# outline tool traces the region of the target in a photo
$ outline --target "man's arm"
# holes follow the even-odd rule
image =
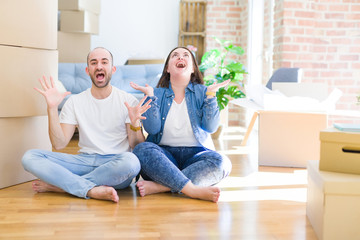
[[[57,150],[59,150],[65,148],[71,139],[75,131],[75,125],[60,123],[57,108],[55,109],[48,109],[49,132],[49,135],[52,146]]]
[[[135,126],[131,124],[126,124],[128,138],[130,147],[133,149],[136,145],[140,143],[145,141],[145,136],[144,138],[143,132],[140,126],[140,122],[138,125],[136,123]],[[138,127],[135,127],[136,126]]]
[[[126,107],[127,107],[130,120],[130,124],[126,122],[127,133],[130,147],[133,149],[137,144],[145,141],[145,138],[141,129],[141,127],[140,120],[145,119],[147,119],[141,115],[145,112],[151,107],[150,104],[151,100],[150,100],[144,104],[143,104],[147,96],[144,96],[136,107],[131,107],[126,101],[125,103]]]
[[[64,148],[69,142],[75,130],[75,125],[65,124],[60,124],[58,113],[58,106],[66,96],[70,94],[70,92],[60,93],[56,88],[52,77],[50,77],[50,83],[44,75],[39,81],[43,89],[36,88],[34,89],[44,96],[47,104],[48,119],[49,125],[49,135],[51,143],[54,148],[58,150]]]

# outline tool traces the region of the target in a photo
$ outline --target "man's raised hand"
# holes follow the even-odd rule
[[[40,77],[39,81],[42,87],[42,89],[37,88],[35,87],[34,89],[44,96],[46,100],[49,109],[50,108],[57,108],[58,106],[63,100],[67,95],[72,94],[69,92],[60,93],[55,86],[53,78],[50,75],[50,83],[44,75],[41,80],[41,78]]]
[[[135,126],[137,122],[138,121],[146,119],[147,118],[141,115],[146,112],[151,106],[150,104],[152,100],[151,99],[149,100],[144,104],[143,104],[147,97],[146,95],[140,100],[139,104],[133,107],[131,107],[126,101],[125,103],[126,107],[127,107],[130,120],[132,125]]]

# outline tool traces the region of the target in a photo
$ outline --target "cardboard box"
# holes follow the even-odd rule
[[[59,58],[59,62],[66,63],[82,63],[86,62],[87,56],[91,49],[91,34],[81,33],[70,33],[58,31],[58,46]]]
[[[89,11],[98,15],[100,14],[101,5],[101,1],[99,0],[58,0],[58,9],[62,11],[64,10],[83,11]]]
[[[334,128],[330,128],[325,130],[321,131],[320,136],[321,143],[320,154],[320,170],[329,171],[340,172],[347,173],[360,174],[360,132],[346,132],[340,131]]]
[[[47,108],[45,99],[41,94],[34,90],[34,87],[42,88],[38,81],[44,74],[48,79],[51,74],[56,80],[58,73],[58,54],[57,50],[45,50],[5,46],[0,46],[0,64],[2,71],[2,76],[0,79],[0,117],[21,117],[30,116],[47,115]]]
[[[60,15],[60,31],[66,32],[81,33],[85,33],[98,34],[99,32],[99,19],[98,15],[88,11],[61,11]]]
[[[247,140],[256,121],[258,118],[258,161],[259,165],[286,167],[295,167],[306,168],[308,159],[320,159],[320,142],[319,137],[320,131],[327,128],[327,112],[323,111],[317,111],[307,102],[303,106],[301,105],[303,97],[316,97],[320,98],[310,102],[323,100],[325,89],[327,92],[327,86],[315,84],[316,89],[314,89],[309,96],[309,89],[311,89],[311,84],[305,83],[277,83],[273,82],[273,88],[281,87],[284,94],[293,97],[298,96],[302,98],[296,98],[300,104],[296,106],[287,108],[279,105],[279,110],[274,110],[278,107],[266,109],[266,96],[274,93],[262,86],[255,86],[247,89],[247,98],[235,99],[230,102],[234,104],[245,108],[253,110],[254,113],[241,145],[246,145]]]
[[[312,160],[308,162],[308,184],[306,210],[307,216],[319,240],[358,239],[360,235],[360,230],[359,226],[360,222],[360,175],[339,173],[323,171],[319,171],[319,161]]]
[[[14,0],[1,1],[0,14],[0,27],[1,31],[0,38],[0,45],[6,45],[57,50],[57,18],[58,14],[57,5],[57,1],[31,0],[32,1]]]
[[[320,131],[327,128],[327,115],[322,113],[281,112],[273,111],[259,111],[259,123],[258,140],[259,144],[258,161],[259,165],[289,167],[295,167],[306,168],[308,159],[320,159],[320,142],[319,137]]]
[[[27,150],[37,148],[51,151],[51,146],[48,135],[48,120],[47,116],[39,116],[37,117],[13,118],[0,118],[0,130],[1,134],[0,141],[0,188],[2,188],[14,185],[34,179],[36,178],[34,176],[24,170],[21,161],[24,154]]]

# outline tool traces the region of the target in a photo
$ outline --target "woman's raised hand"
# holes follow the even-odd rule
[[[130,82],[130,86],[136,90],[138,90],[142,92],[146,95],[152,97],[150,96],[154,96],[154,89],[150,86],[147,84],[146,83],[144,88],[144,86],[140,86],[137,84],[133,82]]]
[[[69,92],[60,93],[55,86],[53,78],[50,75],[50,83],[44,75],[42,79],[40,77],[39,81],[42,87],[42,90],[38,88],[35,87],[34,89],[44,96],[46,100],[49,109],[50,108],[57,108],[58,106],[63,100],[67,95],[72,94]]]
[[[207,91],[210,92],[217,92],[220,88],[224,87],[229,84],[231,80],[230,79],[223,82],[219,83],[216,82],[209,86],[208,85]]]

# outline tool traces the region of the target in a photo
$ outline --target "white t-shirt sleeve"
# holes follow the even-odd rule
[[[70,97],[65,103],[62,109],[59,117],[60,121],[60,123],[72,124],[73,125],[78,125],[78,121],[77,121],[74,108],[74,104],[73,97]]]

